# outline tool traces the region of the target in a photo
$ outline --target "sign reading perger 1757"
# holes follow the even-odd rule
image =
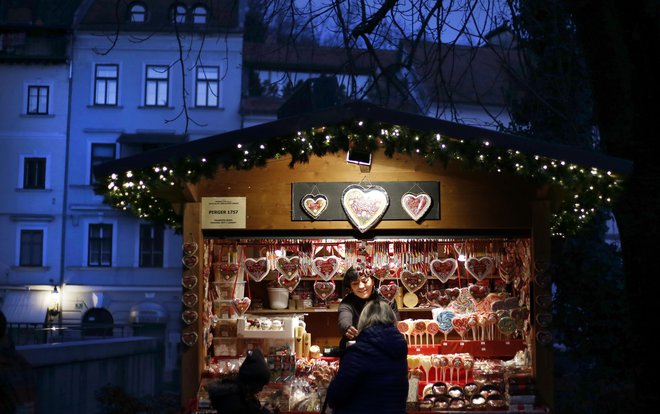
[[[246,197],[202,197],[202,229],[242,229],[246,228]]]

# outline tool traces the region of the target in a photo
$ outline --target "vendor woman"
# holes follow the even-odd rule
[[[350,291],[342,300],[338,309],[338,324],[342,337],[340,343],[340,349],[345,349],[347,342],[355,340],[358,334],[357,325],[362,311],[367,301],[379,298],[379,294],[374,287],[374,279],[367,275],[360,275],[358,271],[351,267],[344,273],[344,286],[350,286]],[[398,320],[398,310],[395,301],[392,301],[391,305]]]

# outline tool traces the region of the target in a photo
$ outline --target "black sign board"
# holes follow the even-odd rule
[[[307,182],[292,183],[292,221],[310,221],[314,220],[301,208],[301,199],[310,194],[315,196],[321,194],[327,197],[328,201],[327,209],[314,221],[344,221],[348,219],[341,203],[341,197],[344,190],[347,186],[359,183],[353,182],[325,182],[321,183]],[[381,220],[412,220],[401,205],[401,197],[407,193],[418,194],[424,192],[431,196],[432,202],[429,210],[420,221],[427,220],[440,220],[440,183],[435,181],[403,181],[399,182],[380,182],[360,183],[367,188],[369,184],[383,187],[389,196],[389,206]]]

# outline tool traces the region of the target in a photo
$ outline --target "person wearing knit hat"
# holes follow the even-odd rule
[[[270,371],[262,353],[260,349],[256,348],[247,353],[244,361],[239,368],[238,375],[234,378],[228,378],[212,383],[208,388],[209,397],[213,408],[222,414],[263,414],[269,412],[262,408],[260,403],[256,396],[270,380]]]

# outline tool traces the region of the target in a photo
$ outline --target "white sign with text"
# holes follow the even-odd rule
[[[242,229],[246,228],[246,197],[202,197],[202,229]]]

